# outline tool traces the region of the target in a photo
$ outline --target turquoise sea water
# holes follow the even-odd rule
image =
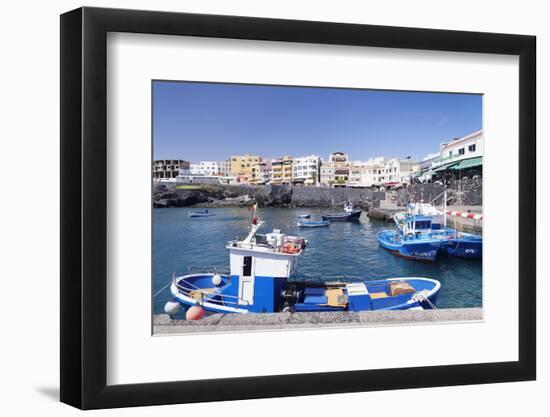
[[[393,223],[386,223],[368,219],[364,212],[359,222],[336,222],[325,228],[297,229],[296,218],[298,213],[321,213],[320,209],[265,208],[257,212],[265,223],[259,233],[269,232],[275,227],[287,234],[304,236],[310,244],[300,258],[294,275],[295,279],[308,278],[333,279],[337,277],[348,277],[368,279],[415,276],[435,278],[443,284],[437,302],[439,308],[468,307],[480,307],[482,303],[482,262],[478,260],[466,260],[445,256],[433,263],[424,263],[400,258],[379,247],[375,236],[379,231],[394,227]],[[174,271],[186,272],[190,266],[219,266],[229,270],[229,251],[224,247],[228,241],[246,236],[250,222],[250,213],[244,208],[217,208],[208,210],[216,216],[201,218],[189,218],[189,212],[198,210],[191,208],[153,209],[153,295],[169,282]],[[163,313],[164,303],[171,298],[167,288],[154,298],[154,313]]]

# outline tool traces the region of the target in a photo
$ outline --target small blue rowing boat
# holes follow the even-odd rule
[[[326,220],[312,221],[304,220],[302,220],[297,222],[297,226],[300,227],[323,227],[328,226],[330,225],[330,221]]]
[[[189,217],[208,217],[213,216],[216,214],[210,213],[209,213],[208,209],[203,210],[189,213]]]

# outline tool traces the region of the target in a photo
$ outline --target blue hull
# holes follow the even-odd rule
[[[462,258],[477,259],[482,258],[483,246],[481,237],[464,237],[462,238],[454,238],[448,240],[446,246],[446,250],[449,255]]]
[[[353,211],[349,213],[342,212],[344,213],[336,213],[334,214],[326,213],[321,216],[323,220],[328,220],[333,222],[336,221],[352,221],[357,220],[359,219],[362,212],[362,210],[354,210],[355,211]]]
[[[396,255],[409,259],[423,261],[434,262],[442,246],[442,241],[439,239],[434,239],[421,237],[417,238],[406,239],[401,235],[393,231],[385,231],[378,233],[377,238],[379,245]]]
[[[253,304],[246,305],[239,300],[236,292],[239,282],[239,276],[222,276],[222,281],[217,287],[212,284],[212,274],[198,274],[178,278],[171,287],[173,298],[185,308],[199,304],[206,311],[213,313],[255,313],[285,311],[307,312],[334,311],[404,310],[421,307],[427,309],[435,307],[440,286],[438,281],[427,278],[405,278],[370,281],[355,281],[351,283],[331,283],[304,281],[294,281],[287,283],[285,279],[281,280],[270,277],[255,277],[259,286],[267,285],[262,288],[257,288]],[[362,286],[363,291],[351,290],[348,285]],[[396,292],[394,285],[401,286],[401,292]],[[199,295],[201,288],[204,294]],[[403,293],[403,286],[407,289]]]
[[[303,227],[307,228],[310,227],[325,227],[330,225],[330,221],[297,221],[297,226],[302,228]]]

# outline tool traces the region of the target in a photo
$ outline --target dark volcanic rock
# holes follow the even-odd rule
[[[341,207],[345,202],[350,201],[357,207],[367,210],[373,205],[373,199],[383,198],[384,194],[365,189],[316,187],[281,185],[251,186],[245,185],[205,186],[195,189],[179,189],[174,185],[163,185],[154,186],[154,207],[160,208],[165,207],[179,207],[197,205],[208,207],[244,207],[250,205],[253,200],[261,207]]]

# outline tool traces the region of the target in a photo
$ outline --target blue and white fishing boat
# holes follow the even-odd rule
[[[410,259],[425,261],[434,261],[436,258],[442,246],[441,239],[420,234],[404,235],[398,231],[386,230],[377,234],[377,239],[380,245],[394,254]]]
[[[408,220],[417,218],[420,216],[429,217],[431,220],[431,226],[428,232],[433,238],[437,238],[442,240],[442,249],[447,253],[452,256],[464,258],[478,259],[482,257],[483,247],[483,239],[481,235],[467,233],[447,227],[447,211],[446,207],[447,193],[445,190],[444,195],[444,210],[440,211],[430,203],[413,203],[409,204],[407,213],[399,213],[394,216],[394,220],[401,233]]]
[[[348,202],[344,205],[343,212],[335,213],[326,213],[322,214],[322,219],[332,221],[353,221],[359,219],[362,211],[361,209],[354,209],[352,202]]]
[[[301,228],[314,227],[325,227],[330,225],[330,221],[326,220],[300,220],[297,222],[297,226]]]
[[[215,214],[208,211],[208,209],[203,209],[205,210],[197,211],[189,213],[189,217],[206,217],[215,216]]]
[[[246,238],[229,242],[226,247],[229,251],[230,269],[225,275],[216,271],[181,275],[174,272],[170,288],[174,301],[167,303],[165,310],[175,315],[175,307],[184,307],[199,306],[207,312],[224,313],[257,313],[287,311],[341,311],[394,310],[416,308],[434,308],[441,285],[437,280],[426,278],[393,278],[374,281],[360,280],[327,282],[323,281],[309,281],[288,280],[296,267],[298,259],[304,252],[308,243],[303,237],[289,236],[276,229],[266,234],[256,233],[263,223],[254,216],[250,231]]]

